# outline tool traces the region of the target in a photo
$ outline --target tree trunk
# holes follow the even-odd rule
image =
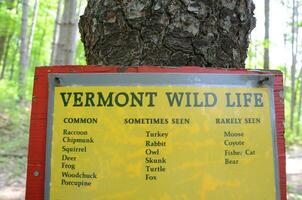
[[[287,91],[286,87],[287,85],[287,76],[288,74],[287,63],[285,59],[284,64],[284,68],[283,72],[284,70],[284,76],[283,74],[284,80],[284,87],[285,85],[284,90],[285,95]],[[287,47],[287,35],[286,32],[283,36],[284,40],[284,49],[288,48]]]
[[[20,13],[19,12],[19,8],[18,10],[19,6],[20,2],[21,4],[20,0],[17,0],[16,2],[15,11],[16,9],[16,14]]]
[[[5,52],[5,46],[7,45],[7,41],[12,34],[10,28],[11,30],[10,23],[5,21],[4,22],[3,30],[0,30],[0,62],[0,66]],[[6,9],[9,10],[13,9],[14,1],[15,0],[5,0]],[[2,24],[3,26],[3,21]]]
[[[293,0],[292,3],[293,8],[292,9],[292,38],[291,42],[292,48],[292,56],[291,75],[291,96],[290,115],[290,129],[293,130],[294,126],[294,116],[296,101],[296,89],[295,91],[296,79],[295,75],[296,73],[297,54],[298,40],[298,31],[299,29],[297,25],[297,18],[298,12],[297,4],[296,0]]]
[[[58,48],[58,34],[60,27],[60,21],[62,5],[62,0],[58,0],[57,10],[56,15],[54,31],[53,36],[52,43],[51,60],[50,65],[53,65],[55,62],[55,58],[56,52]]]
[[[0,37],[0,64],[1,64],[4,53],[5,46],[6,40],[6,34],[5,34],[1,36]]]
[[[5,50],[5,52],[3,60],[2,68],[0,76],[0,80],[3,79],[4,79],[5,69],[6,71],[7,59],[8,55],[10,46],[10,42],[13,36],[14,35],[10,35],[8,38]]]
[[[115,65],[168,65],[173,66],[190,65],[212,67],[239,68],[244,68],[247,52],[249,35],[251,31],[255,26],[255,19],[253,15],[254,7],[252,0],[236,1],[238,0],[218,0],[204,1],[198,0],[194,1],[182,0],[158,0],[150,1],[134,0],[122,1],[108,0],[104,1],[94,0],[89,0],[84,14],[80,20],[79,26],[88,64]]]
[[[265,29],[264,46],[264,69],[267,70],[269,69],[269,48],[270,44],[269,31],[270,21],[269,17],[270,9],[270,0],[265,0]]]
[[[257,69],[257,54],[258,50],[257,43],[254,47],[254,53],[255,51],[254,60],[254,69]]]
[[[27,52],[26,43],[27,45],[26,38],[27,33],[28,13],[28,0],[23,0],[22,7],[22,22],[21,26],[20,43],[20,67],[21,67],[19,71],[19,100],[22,104],[23,102],[25,97],[26,85],[26,74],[28,66]]]
[[[37,61],[40,61],[41,52],[43,54],[41,50],[42,49],[44,48],[44,41],[47,30],[47,26],[44,26],[42,33],[42,37],[40,37],[39,44],[39,50],[37,54],[35,54],[35,58],[34,60],[36,61],[34,65],[35,66],[42,65],[46,65],[46,62],[45,64],[43,63],[37,63]],[[48,14],[45,19],[45,23],[47,23]]]
[[[13,60],[10,70],[9,80],[13,80],[14,76],[15,65],[17,58],[16,59],[15,54],[16,56],[20,46],[20,40],[18,40],[17,43],[16,48],[15,46],[13,57],[14,55]]]
[[[302,69],[301,67],[299,75],[300,83],[300,88],[299,86],[300,90],[299,93],[298,108],[297,120],[296,127],[296,135],[299,136],[300,134],[300,124],[301,114],[302,98]]]
[[[60,30],[59,34],[58,47],[57,52],[56,50],[55,63],[53,64],[72,64],[74,58],[76,45],[77,17],[76,9],[77,7],[77,1],[75,0],[65,0],[64,3],[64,11],[61,22]]]
[[[35,32],[36,23],[38,14],[39,6],[39,0],[35,0],[34,6],[33,11],[34,9],[34,13],[33,17],[30,31],[29,36],[29,38],[27,46],[27,55],[28,63],[30,63],[31,55],[32,45]]]

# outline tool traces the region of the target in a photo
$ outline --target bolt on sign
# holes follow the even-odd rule
[[[285,155],[284,142],[282,84],[282,74],[277,71],[252,71],[241,69],[230,70],[193,67],[167,68],[145,66],[137,67],[61,66],[56,67],[41,67],[36,69],[32,107],[26,197],[28,199],[120,199],[124,200],[145,199],[173,200],[178,199],[198,200],[235,199],[286,199]]]

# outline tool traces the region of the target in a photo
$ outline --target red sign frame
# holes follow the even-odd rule
[[[45,168],[46,158],[46,141],[47,129],[48,95],[48,74],[55,73],[201,73],[236,74],[246,74],[250,75],[255,74],[261,74],[272,75],[275,77],[274,82],[274,92],[275,114],[276,123],[277,143],[279,170],[279,182],[281,199],[286,200],[286,166],[284,130],[284,110],[283,87],[283,79],[281,71],[257,71],[242,69],[207,68],[201,67],[156,67],[152,66],[130,67],[122,67],[114,66],[110,67],[104,66],[54,66],[52,67],[38,67],[35,72],[33,92],[31,117],[30,124],[30,131],[28,157],[26,189],[26,199],[35,200],[39,200],[44,199]]]

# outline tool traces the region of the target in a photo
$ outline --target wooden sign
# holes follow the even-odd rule
[[[126,68],[89,66],[85,67],[68,66],[66,67],[45,67],[37,68],[35,81],[31,123],[26,198],[31,199],[187,199],[286,199],[285,157],[283,120],[282,73],[275,71],[262,72],[258,71],[214,69],[192,67],[170,68],[148,67],[132,67]]]

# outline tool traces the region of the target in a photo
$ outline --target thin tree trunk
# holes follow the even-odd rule
[[[15,5],[16,14],[20,13],[19,12],[19,10],[18,7],[19,9],[20,0],[17,0],[16,7]]]
[[[297,136],[300,135],[300,124],[301,114],[302,94],[302,67],[299,74],[300,82],[299,98],[298,103],[298,113],[297,117],[296,132]]]
[[[58,44],[58,48],[56,52],[55,60],[55,64],[72,64],[74,59],[76,43],[77,20],[77,15],[76,11],[77,5],[77,1],[75,0],[65,0],[64,3],[64,11],[63,16],[61,22],[59,37]]]
[[[34,9],[34,13],[33,17],[30,31],[29,36],[29,38],[27,46],[27,55],[28,63],[30,63],[32,47],[33,40],[35,32],[35,30],[37,19],[39,7],[39,0],[35,0],[34,6],[33,11]]]
[[[33,60],[37,61],[40,61],[40,56],[42,52],[41,49],[43,49],[44,45],[44,41],[47,30],[47,26],[46,25],[43,29],[42,36],[40,39],[39,44],[39,50],[37,54],[35,54],[35,59]],[[46,65],[46,63],[35,63],[34,66],[37,66],[43,64],[41,65]],[[47,23],[48,14],[45,18],[45,23]]]
[[[287,79],[288,74],[288,70],[285,64],[284,69],[284,92],[286,95],[287,91],[286,87],[287,89],[286,85],[287,87],[287,83],[288,77]]]
[[[255,45],[254,50],[255,54],[254,61],[254,69],[257,69],[257,54],[258,50],[257,45]]]
[[[77,0],[65,0],[68,1],[69,10],[68,15],[68,20],[67,22],[69,26],[67,34],[68,34],[66,44],[64,49],[65,60],[65,64],[73,64],[75,53],[76,48],[77,24],[78,20],[77,9]]]
[[[249,48],[248,53],[248,67],[251,68],[252,68],[253,55],[253,51],[252,48]]]
[[[6,37],[7,39],[6,34],[3,35],[5,36],[0,36],[0,64],[1,64],[4,53],[5,46],[6,42]]]
[[[52,42],[52,46],[51,57],[50,65],[53,65],[55,62],[55,58],[56,52],[58,48],[58,33],[60,29],[60,21],[62,5],[62,0],[58,0],[58,2],[56,16],[54,30]]]
[[[1,29],[0,44],[0,65],[4,63],[5,58],[3,58],[8,56],[5,56],[6,49],[7,45],[9,45],[8,43],[11,39],[11,37],[14,31],[15,27],[15,25],[5,21],[4,19],[4,21],[0,19],[0,20],[3,26],[3,23],[5,23],[4,27],[5,27],[2,31]],[[3,2],[7,5],[6,6],[7,10],[9,11],[13,9],[15,4],[15,0],[7,0]],[[1,0],[0,0],[0,4],[1,4]],[[17,7],[16,8],[17,10]],[[2,72],[1,73],[2,75]]]
[[[298,12],[299,7],[299,3],[300,2],[296,1],[296,19],[295,29],[296,33],[295,42],[295,69],[297,65],[297,58],[299,51],[299,44],[300,46],[299,39],[299,10]],[[294,98],[294,109],[296,109],[297,100],[298,88],[299,90],[298,85],[298,84],[296,80],[295,81],[297,86],[295,91]],[[302,69],[301,67],[300,72],[297,78],[296,78],[296,74],[295,76],[295,79],[297,79],[299,80],[302,75]],[[296,110],[293,111],[296,112]],[[298,134],[298,132],[295,133]],[[301,84],[301,82],[299,83]],[[301,85],[299,86],[301,87]],[[294,122],[294,119],[293,120]]]
[[[269,69],[269,63],[270,65],[269,56],[270,41],[269,34],[270,18],[269,19],[270,13],[270,0],[265,0],[265,29],[264,46],[264,69],[267,70]]]
[[[27,45],[26,39],[27,33],[28,13],[28,0],[23,0],[22,7],[22,23],[21,27],[20,44],[20,62],[19,79],[19,100],[22,104],[24,102],[26,87],[26,74],[28,66],[27,52],[26,43]]]
[[[10,73],[9,80],[13,80],[14,72],[15,64],[17,59],[15,55],[17,55],[18,49],[19,51],[20,44],[20,40],[18,40],[17,43],[16,48],[15,48],[13,56],[14,56],[13,59],[13,61],[10,69]]]
[[[4,79],[5,69],[6,71],[7,59],[8,56],[10,45],[11,40],[13,36],[14,35],[10,35],[8,38],[5,51],[3,62],[2,69],[1,71],[0,80],[3,79]]]
[[[284,86],[288,85],[287,84],[287,76],[288,72],[287,67],[287,63],[285,60],[284,65]],[[284,49],[288,48],[287,47],[287,34],[284,34],[283,38],[284,36]],[[286,88],[287,87],[284,87],[284,91],[285,95],[287,91]]]
[[[296,27],[296,22],[297,24],[296,18],[297,12],[296,14],[297,9],[296,0],[293,0],[292,3],[293,7],[292,10],[292,38],[291,42],[292,48],[292,56],[291,75],[291,97],[290,116],[290,129],[293,130],[294,119],[294,115],[296,100],[295,82],[296,66],[297,58],[295,44],[297,40],[296,41],[297,34],[296,34],[298,29]]]
[[[299,23],[298,25],[299,19],[299,10],[298,12],[299,6],[299,2],[296,2],[296,23],[295,27],[296,27],[295,49],[296,63],[297,61],[297,56],[299,49]],[[300,78],[300,86],[298,110],[298,116],[296,128],[296,135],[299,135],[300,130],[299,121],[300,123],[301,111],[301,101],[302,81],[301,83],[302,77],[302,69],[301,67],[300,72],[298,78],[299,80]],[[298,88],[295,91],[295,103],[296,105],[296,100]]]

